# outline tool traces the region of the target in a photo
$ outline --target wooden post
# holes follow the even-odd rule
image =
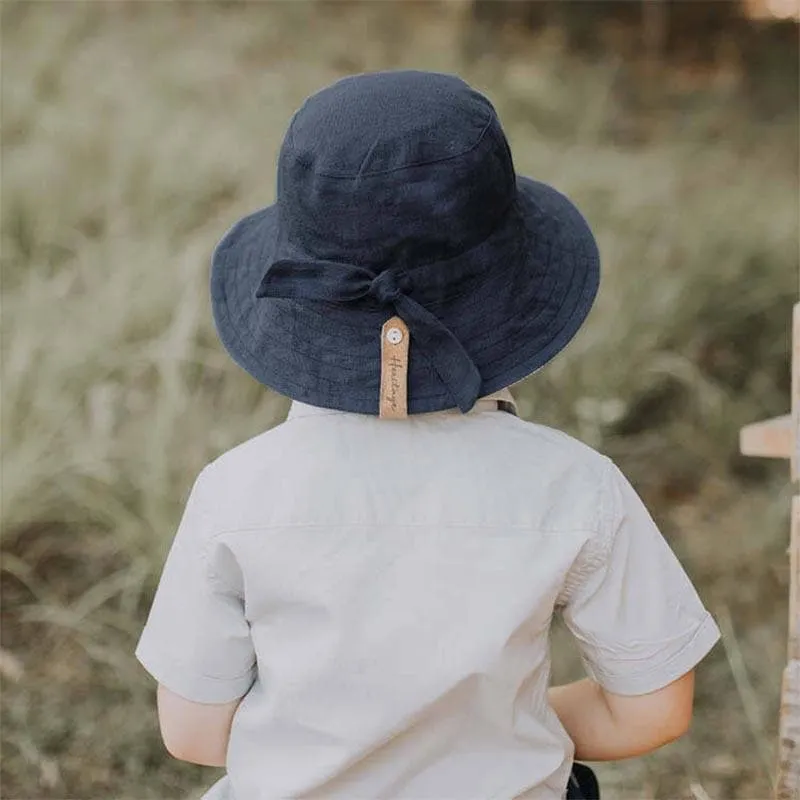
[[[790,565],[790,586],[788,640],[788,662],[783,674],[779,730],[778,774],[776,784],[776,800],[798,800],[800,796],[800,494],[792,498],[789,553]],[[800,302],[794,306],[792,341],[792,415],[746,426],[740,433],[740,449],[744,455],[785,458],[790,460],[792,482],[800,480]]]
[[[800,798],[800,494],[792,499],[791,530],[789,551],[790,563],[790,591],[788,647],[788,663],[783,676],[780,717],[778,778],[776,790],[777,800],[788,800]],[[792,345],[792,427],[791,480],[796,483],[800,476],[800,302],[794,306]]]
[[[794,496],[792,508],[792,528],[790,548],[791,574],[790,581],[789,660],[783,676],[780,715],[778,779],[776,789],[777,800],[797,800],[800,796],[800,591],[800,496]]]

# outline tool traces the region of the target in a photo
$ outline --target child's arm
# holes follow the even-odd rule
[[[158,717],[163,741],[168,751],[178,759],[210,766],[224,766],[235,711],[256,680],[257,668],[249,624],[244,611],[243,584],[240,568],[225,547],[212,547],[217,526],[214,516],[219,489],[213,463],[204,469],[196,481],[166,560],[146,624],[136,648],[136,656],[157,683]]]
[[[688,729],[691,721],[694,689],[694,670],[661,689],[644,695],[628,696],[610,693],[589,678],[548,690],[550,703],[575,744],[575,758],[591,761],[615,760],[645,754],[681,737]]]
[[[719,631],[687,575],[632,486],[613,463],[607,460],[598,498],[595,534],[587,541],[570,570],[555,607],[573,635],[590,679],[549,690],[549,702],[576,745],[576,757],[588,760],[612,760],[647,753],[683,735],[690,725],[694,688],[693,670],[719,638]]]
[[[232,720],[242,698],[223,704],[201,704],[184,699],[159,683],[157,694],[158,713],[161,732],[166,749],[176,759],[207,766],[225,767]]]

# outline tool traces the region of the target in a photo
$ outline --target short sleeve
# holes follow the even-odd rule
[[[663,688],[695,667],[720,638],[717,625],[702,603],[690,580],[634,489],[614,464],[607,459],[600,536],[601,546],[590,558],[590,568],[572,586],[562,608],[563,619],[577,641],[587,670],[594,679],[610,692],[623,695],[645,694]]]
[[[167,557],[149,614],[135,652],[136,657],[153,678],[173,692],[191,701],[202,703],[226,703],[247,694],[255,676],[255,657],[240,589],[230,577],[236,574],[229,564],[224,583],[209,563],[213,531],[209,511],[213,506],[213,483],[207,466],[195,483]]]

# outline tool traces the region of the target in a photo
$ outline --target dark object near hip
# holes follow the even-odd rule
[[[567,788],[566,800],[599,800],[600,796],[599,784],[595,774],[591,768],[587,766],[576,762],[573,766]]]

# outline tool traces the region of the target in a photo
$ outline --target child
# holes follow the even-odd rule
[[[509,147],[491,103],[454,76],[408,71],[349,76],[309,99],[292,120],[279,157],[276,204],[246,217],[227,233],[214,254],[211,287],[216,326],[231,356],[261,383],[293,399],[288,421],[226,453],[201,471],[191,494],[135,654],[158,683],[159,720],[167,749],[180,760],[227,767],[227,774],[204,797],[241,800],[326,799],[495,800],[597,797],[590,771],[572,761],[619,759],[655,749],[685,733],[692,713],[693,669],[718,640],[718,630],[636,493],[610,460],[561,432],[517,418],[508,387],[535,372],[567,345],[590,311],[599,283],[599,257],[589,226],[568,199],[546,185],[515,174]],[[561,614],[578,642],[590,678],[549,690],[548,631],[554,614]]]

